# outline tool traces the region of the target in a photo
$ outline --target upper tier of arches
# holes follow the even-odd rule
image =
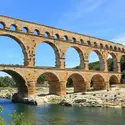
[[[7,20],[3,20],[1,16],[0,18],[0,29],[3,29],[13,31],[24,33],[32,35],[46,37],[51,39],[58,40],[65,42],[68,42],[73,44],[77,44],[85,46],[89,46],[95,48],[99,48],[114,51],[120,52],[124,53],[125,51],[125,50],[124,46],[115,43],[100,39],[84,35],[71,32],[63,30],[58,29],[51,27],[37,24],[24,21],[18,20],[18,18],[15,24],[15,19],[5,17],[7,18]],[[3,18],[5,18],[4,16]],[[12,21],[9,21],[10,20]]]

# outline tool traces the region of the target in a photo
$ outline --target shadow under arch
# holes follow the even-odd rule
[[[110,87],[112,87],[112,85],[120,84],[118,77],[116,75],[112,75],[109,80]]]
[[[12,35],[8,34],[1,34],[0,32],[0,38],[2,36],[10,38],[14,40],[18,43],[22,50],[24,58],[24,66],[27,66],[28,64],[27,59],[28,61],[28,55],[26,51],[26,49],[22,41],[18,38]]]
[[[91,81],[90,85],[91,83],[91,88],[92,86],[94,90],[101,90],[106,89],[106,86],[105,81],[102,75],[98,74],[96,74],[92,77]]]
[[[68,49],[72,48],[76,50],[75,51],[78,53],[80,61],[80,62],[79,66],[74,67],[74,68],[78,67],[79,68],[84,68],[84,56],[82,50],[78,47],[74,46],[70,46],[70,48],[69,46],[65,52],[65,56],[66,58],[66,54],[68,50]]]
[[[26,85],[26,83],[24,79],[20,74],[15,71],[11,70],[0,70],[2,72],[4,72],[8,74],[13,78],[16,83],[16,85],[18,89],[18,95],[21,97],[27,97],[28,95],[28,89]]]
[[[38,80],[41,75],[43,75],[46,79],[48,81],[49,89],[49,94],[61,95],[62,94],[60,80],[59,78],[55,73],[51,72],[45,72],[43,73],[39,76],[37,80]]]
[[[74,73],[70,75],[67,80],[68,82],[68,79],[72,79],[72,83],[74,88],[74,92],[85,92],[86,90],[86,80],[85,79],[81,74],[77,73]]]
[[[35,55],[38,47],[41,43],[45,43],[51,46],[54,51],[55,55],[55,64],[56,62],[55,67],[59,68],[57,67],[60,67],[60,56],[58,47],[53,43],[49,41],[41,41],[43,42],[38,42],[40,43],[36,46],[35,53]],[[35,59],[36,61],[36,58]]]
[[[92,50],[89,54],[88,59],[89,61],[89,58],[92,52],[95,52],[99,59],[99,61],[100,69],[98,70],[103,71],[104,71],[105,67],[104,64],[103,55],[97,50]]]

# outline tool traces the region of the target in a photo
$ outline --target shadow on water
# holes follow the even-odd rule
[[[32,106],[21,104],[12,104],[10,100],[2,99],[0,101],[0,106],[1,104],[4,108],[4,112],[3,110],[2,115],[10,124],[11,120],[8,114],[12,113],[15,109],[18,113],[23,112],[25,116],[25,121],[29,121],[32,122],[33,125],[125,125],[125,109],[106,108],[87,108],[69,107],[65,107],[58,105],[48,105],[36,106]]]

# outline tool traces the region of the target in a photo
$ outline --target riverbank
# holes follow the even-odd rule
[[[73,88],[71,88],[67,90],[69,94],[65,95],[67,96],[62,97],[54,95],[48,95],[48,88],[44,87],[38,87],[36,90],[36,95],[32,97],[27,98],[23,98],[23,103],[36,105],[53,104],[57,104],[65,106],[69,106],[86,107],[110,107],[121,108],[125,108],[125,88],[123,87],[115,87],[108,91],[107,90],[93,91],[77,93],[73,93]],[[11,98],[14,92],[16,92],[16,89],[12,88],[5,88],[1,90],[0,91],[0,97],[3,98]]]

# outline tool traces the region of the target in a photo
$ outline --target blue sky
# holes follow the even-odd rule
[[[125,44],[125,13],[124,15],[125,9],[125,1],[123,0],[88,0],[34,0],[3,0],[5,1],[1,1],[0,14],[17,18],[51,26],[68,30],[100,38],[104,39],[109,40],[123,44]],[[23,56],[22,51],[18,44],[13,40],[9,38],[1,37],[0,38],[0,63],[9,64],[23,64]],[[42,66],[54,66],[55,64],[55,57],[54,53],[52,49],[49,45],[45,44],[40,44],[37,49],[36,54],[36,64]],[[78,53],[73,49],[69,49],[66,54],[66,65],[67,67],[71,67],[75,66],[79,64],[79,60]],[[91,54],[90,58],[90,62],[98,60],[97,56],[95,59],[95,54]],[[42,53],[46,51],[46,56]]]

